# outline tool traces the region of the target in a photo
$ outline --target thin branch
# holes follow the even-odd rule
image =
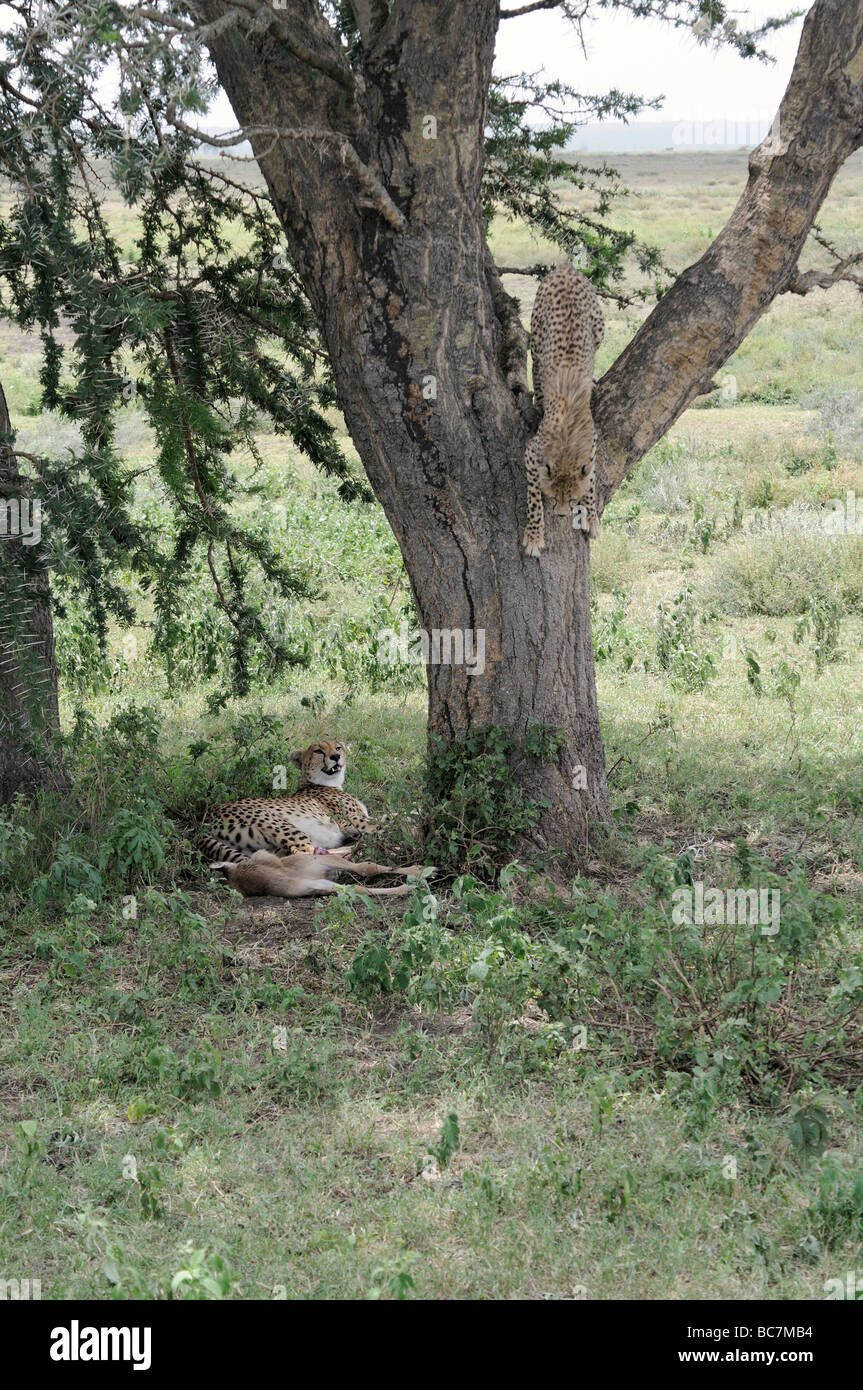
[[[519,17],[536,11],[560,8],[565,5],[565,0],[533,0],[533,2],[511,10],[500,10],[499,19],[505,19]]]
[[[213,540],[209,541],[207,552],[207,559],[208,565],[220,605],[231,623],[238,632],[242,633],[241,625],[235,617],[219,581],[213,559]]]
[[[183,34],[191,34],[195,32],[194,27],[181,21],[178,17],[143,6],[138,6],[129,12],[129,18],[134,21],[139,20],[147,20]]]
[[[184,411],[181,406],[180,421],[185,450],[189,464],[192,483],[205,514],[209,517],[214,516],[210,500],[204,490],[200,476],[196,450],[191,430]],[[174,349],[173,335],[167,328],[162,335],[170,371],[178,392],[182,396],[185,390],[179,365]]]
[[[177,129],[195,139],[198,143],[221,149],[227,149],[242,143],[254,135],[267,134],[277,134],[276,128],[269,126],[258,126],[238,127],[235,133],[230,133],[220,136],[200,130],[190,125],[177,116],[175,105],[169,104],[166,111],[166,120]]]
[[[274,336],[279,338],[287,348],[304,352],[316,358],[326,358],[325,350],[304,339],[290,336],[277,324],[248,308],[242,302],[237,302],[234,307],[237,314]]]
[[[271,135],[276,139],[299,139],[316,140],[337,146],[342,161],[352,172],[384,219],[397,231],[404,231],[406,220],[379,179],[362,161],[350,141],[342,132],[316,127],[287,128],[262,126],[240,128],[236,135],[219,137],[209,135],[189,125],[176,116],[171,108],[166,115],[170,123],[182,132],[191,136],[201,143],[224,149],[252,135]]]
[[[863,275],[853,273],[853,268],[863,262],[863,253],[857,253],[842,260],[831,270],[822,270],[812,269],[796,276],[786,287],[786,292],[804,296],[815,288],[828,289],[841,282],[851,282],[863,293]]]
[[[843,281],[854,283],[863,293],[863,276],[815,270],[813,269],[800,276],[791,284],[787,285],[787,292],[803,296],[817,288],[828,289],[834,285]]]

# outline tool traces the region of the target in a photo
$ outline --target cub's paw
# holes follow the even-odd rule
[[[530,531],[526,530],[524,534],[522,543],[525,551],[529,556],[538,557],[545,546],[544,537],[536,535]]]
[[[594,515],[590,518],[588,529],[589,539],[594,540],[598,538],[600,530],[600,521],[598,516]]]

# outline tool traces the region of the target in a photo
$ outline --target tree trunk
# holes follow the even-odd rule
[[[422,628],[428,636],[429,737],[453,743],[488,725],[503,728],[520,748],[529,729],[539,724],[564,735],[558,758],[553,766],[518,759],[517,777],[529,795],[549,801],[537,835],[540,845],[584,846],[590,820],[606,820],[609,810],[595,688],[589,600],[589,541],[565,519],[548,520],[549,544],[540,561],[527,557],[519,544],[526,513],[523,454],[527,435],[510,393],[496,384],[493,373],[474,395],[447,372],[433,408],[421,412],[415,432],[405,432],[401,411],[382,413],[379,403],[388,399],[386,388],[387,363],[342,358],[337,378],[347,425],[398,540],[413,589]],[[452,284],[456,265],[439,270]],[[405,399],[410,400],[412,380],[403,382]]]
[[[485,725],[500,725],[519,746],[532,724],[561,731],[564,741],[555,767],[517,761],[515,774],[528,792],[548,799],[538,839],[555,847],[584,849],[591,820],[607,820],[609,808],[596,699],[589,610],[589,542],[560,518],[548,518],[548,546],[537,561],[519,548],[526,516],[523,450],[534,420],[526,400],[523,335],[489,260],[480,204],[486,104],[499,11],[497,0],[394,0],[359,7],[363,51],[350,62],[314,0],[286,0],[272,16],[256,8],[257,33],[223,0],[194,0],[223,86],[251,142],[327,345],[349,431],[401,547],[424,629],[485,635],[485,670],[446,664],[429,666],[429,732],[452,742]],[[782,128],[755,155],[743,206],[706,258],[672,288],[598,387],[594,408],[603,436],[603,499],[700,391],[794,272],[801,246],[838,165],[863,139],[863,0],[818,0],[807,19],[794,76],[782,109]]]
[[[0,505],[6,514],[6,532],[0,536],[0,609],[3,621],[0,636],[0,803],[5,804],[19,792],[30,794],[42,786],[65,787],[66,781],[62,764],[51,744],[59,728],[57,678],[48,571],[33,508],[22,517],[22,502],[29,499],[28,480],[20,476],[8,446],[0,445]],[[0,435],[12,435],[5,395],[0,385]],[[11,514],[5,504],[10,501],[18,505]]]
[[[477,399],[471,419],[458,410],[449,413],[431,458],[397,437],[390,422],[386,466],[369,472],[398,539],[411,580],[422,627],[429,636],[429,737],[454,744],[472,731],[491,726],[503,728],[520,748],[530,727],[538,725],[560,732],[564,739],[555,765],[519,760],[518,777],[527,792],[550,802],[540,825],[539,844],[562,846],[585,844],[589,819],[604,821],[609,812],[595,689],[589,602],[588,539],[561,520],[540,563],[525,556],[520,545],[524,514],[523,430],[506,392],[493,401],[484,389],[482,409]],[[353,439],[364,442],[367,404],[361,405],[356,386],[343,380],[341,393]],[[397,468],[403,478],[410,459],[426,480],[391,491],[381,481]],[[463,653],[474,661],[449,662]]]
[[[536,836],[540,845],[584,846],[589,820],[605,820],[609,807],[596,700],[589,612],[589,542],[562,518],[549,525],[549,543],[540,561],[526,556],[519,545],[525,517],[523,394],[511,391],[504,376],[512,324],[505,321],[506,299],[489,271],[480,199],[483,130],[497,16],[496,5],[422,1],[411,8],[408,24],[391,14],[366,62],[367,121],[347,101],[339,112],[339,124],[365,164],[382,170],[396,216],[383,215],[374,191],[346,197],[340,153],[321,141],[253,135],[253,145],[329,350],[348,429],[402,550],[423,628],[433,641],[428,669],[429,735],[451,743],[487,725],[501,726],[520,748],[530,727],[539,724],[562,733],[563,742],[554,765],[519,759],[517,776],[527,792],[549,802]],[[297,72],[292,56],[274,47],[263,62],[247,39],[230,31],[210,47],[241,126],[322,129],[332,118],[332,85],[315,70]],[[484,654],[484,666],[435,662],[434,633],[443,631]],[[297,36],[310,45],[318,34],[311,21]],[[427,116],[435,118],[436,131],[428,138]]]

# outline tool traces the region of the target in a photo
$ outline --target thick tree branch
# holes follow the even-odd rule
[[[725,228],[699,261],[684,271],[598,385],[593,408],[607,451],[603,489],[606,500],[643,455],[658,441],[735,350],[778,293],[794,288],[800,252],[839,167],[863,142],[863,0],[816,0],[806,19],[794,69],[770,136],[751,154],[748,184]]]
[[[353,97],[355,92],[356,79],[348,65],[326,49],[337,51],[335,36],[319,15],[321,34],[318,44],[314,47],[302,40],[297,32],[301,18],[301,6],[282,4],[278,10],[259,0],[232,0],[231,5],[221,13],[214,23],[222,28],[232,23],[240,24],[250,32],[271,33],[284,45],[298,62],[329,77]],[[214,35],[206,28],[193,32],[200,42],[207,43]]]

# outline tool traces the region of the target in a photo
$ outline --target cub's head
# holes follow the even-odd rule
[[[346,769],[346,750],[343,742],[319,741],[302,750],[297,750],[291,753],[290,760],[293,765],[299,768],[301,776],[301,785],[307,784],[342,788]]]
[[[570,400],[553,398],[546,409],[542,430],[544,461],[540,463],[540,488],[545,497],[553,502],[555,515],[568,515],[584,498],[590,483],[594,427],[588,402],[579,408]]]

